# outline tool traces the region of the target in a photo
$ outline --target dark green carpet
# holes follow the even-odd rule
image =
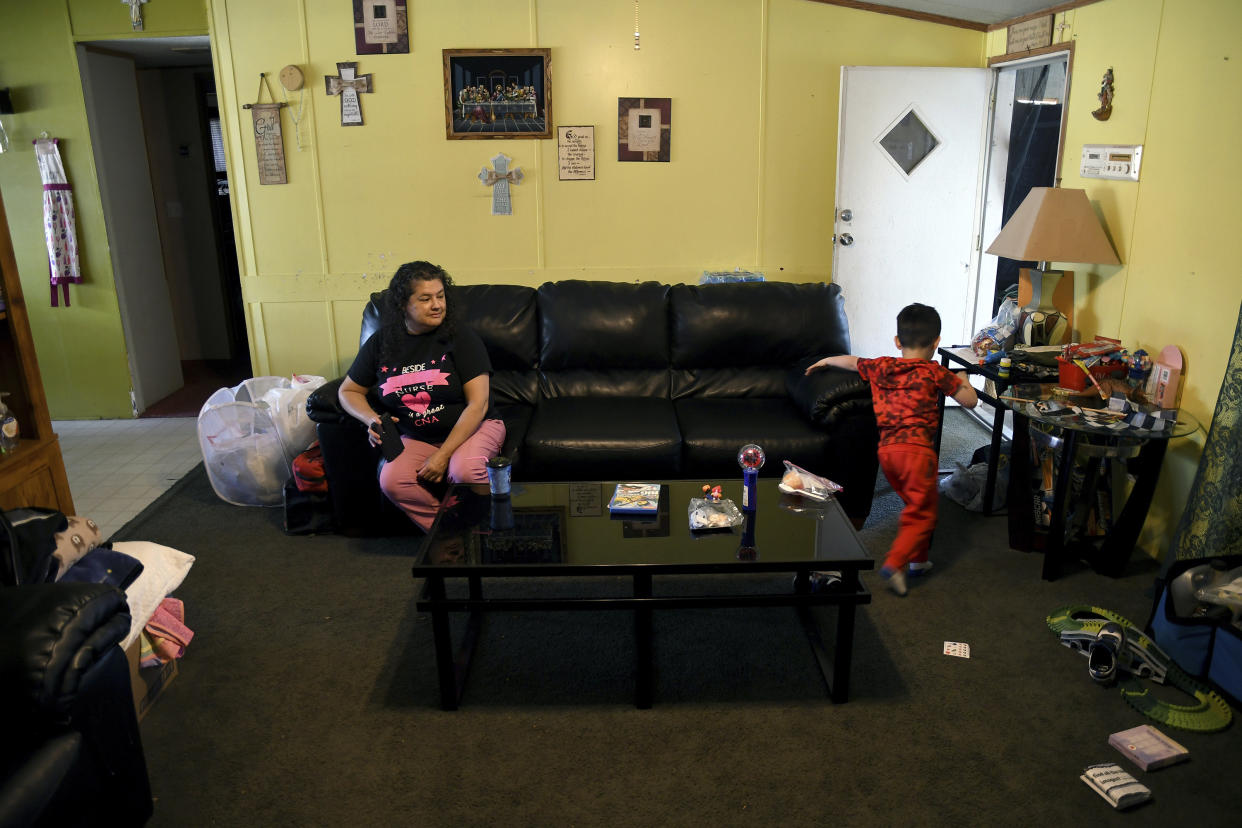
[[[1237,724],[1219,735],[1163,729],[1190,749],[1191,761],[1148,774],[1131,769],[1155,793],[1153,802],[1119,815],[1077,778],[1086,764],[1124,759],[1106,743],[1109,733],[1143,723],[1114,689],[1099,688],[1087,677],[1086,659],[1059,645],[1043,619],[1065,603],[1095,603],[1145,624],[1156,565],[1144,559],[1115,581],[1077,567],[1055,583],[1040,580],[1040,557],[1007,549],[1005,519],[970,513],[945,499],[932,553],[937,569],[901,600],[867,576],[875,600],[859,612],[850,703],[834,707],[827,699],[802,632],[789,608],[656,613],[656,707],[642,712],[632,707],[632,621],[622,612],[507,614],[488,619],[460,712],[438,710],[429,622],[414,610],[416,587],[407,570],[415,540],[284,536],[280,510],[234,507],[216,498],[200,466],[117,534],[116,539],[155,541],[196,555],[197,561],[180,590],[194,638],[172,683],[141,724],[160,826],[961,825],[1023,824],[1236,825],[1242,798],[1232,776],[1242,742]],[[987,441],[985,431],[956,411],[949,413],[941,466],[950,466]],[[900,504],[882,481],[863,539],[877,557],[886,549]],[[943,656],[944,640],[969,642],[971,660]]]

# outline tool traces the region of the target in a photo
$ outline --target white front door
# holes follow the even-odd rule
[[[842,286],[854,354],[868,357],[899,354],[893,343],[898,312],[906,305],[917,301],[935,307],[942,318],[942,346],[969,343],[975,318],[982,196],[993,72],[985,68],[842,67],[832,281]]]

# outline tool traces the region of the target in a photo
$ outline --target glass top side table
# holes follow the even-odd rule
[[[1055,580],[1065,560],[1076,557],[1085,560],[1095,571],[1113,577],[1120,575],[1128,562],[1147,515],[1169,440],[1193,434],[1201,426],[1191,414],[1178,410],[1176,420],[1159,430],[1120,423],[1103,410],[1083,409],[1086,414],[1048,404],[1052,394],[1044,390],[1037,400],[1011,404],[1014,415],[1013,452],[1009,492],[1009,531],[1011,548],[1029,550],[1044,546],[1043,579]],[[1129,474],[1135,478],[1123,505],[1118,503],[1127,488]],[[1093,518],[1097,524],[1095,535],[1086,530]],[[1042,469],[1041,482],[1036,484],[1036,469]],[[1070,406],[1074,403],[1057,398],[1062,405]]]

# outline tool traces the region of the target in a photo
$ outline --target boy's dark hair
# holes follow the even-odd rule
[[[912,303],[901,310],[897,317],[897,337],[902,347],[920,349],[930,347],[941,334],[941,319],[935,308],[919,303]]]

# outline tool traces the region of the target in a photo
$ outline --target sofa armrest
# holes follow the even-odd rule
[[[871,400],[870,385],[855,372],[832,368],[805,375],[805,367],[817,361],[818,357],[808,357],[798,363],[787,374],[786,386],[788,394],[797,407],[813,422],[821,426],[830,426],[843,415],[861,410],[871,410]]]
[[[306,411],[308,418],[314,423],[344,423],[353,419],[342,407],[339,400],[339,390],[344,376],[326,382],[311,392],[307,398]]]
[[[129,633],[131,618],[124,593],[109,584],[59,582],[0,589],[0,706],[7,710],[60,718],[68,716],[86,676]]]

